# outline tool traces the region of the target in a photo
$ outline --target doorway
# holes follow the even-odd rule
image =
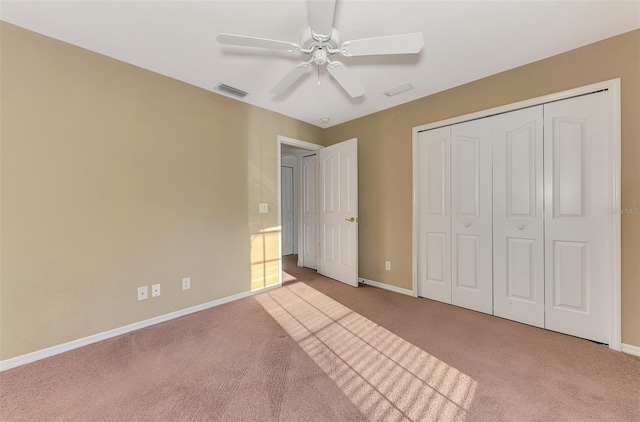
[[[286,198],[283,199],[282,165],[289,155],[296,158],[297,167],[293,176],[294,193],[300,200],[293,199],[294,204],[293,208],[297,221],[294,225],[297,229],[297,254],[285,255],[289,264],[294,258],[297,266],[313,268],[323,275],[354,287],[358,287],[358,193],[357,138],[351,139],[326,147],[278,135],[277,150],[278,177],[277,186],[278,207],[281,211]],[[280,229],[279,257],[282,264],[282,255],[290,249],[283,249],[283,233]],[[286,218],[282,213],[278,213],[278,225],[281,229]],[[278,282],[282,283],[282,265]]]
[[[316,153],[322,146],[295,139],[278,136],[278,174],[279,224],[281,228],[280,257],[288,262],[294,262],[299,267],[305,267],[316,269],[318,247],[317,230],[318,225],[316,209],[315,190],[317,167]],[[287,281],[283,276],[283,271],[281,266],[280,281]]]

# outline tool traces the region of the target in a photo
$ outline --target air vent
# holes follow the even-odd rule
[[[220,83],[216,88],[218,90],[227,94],[242,98],[249,94],[248,93],[239,89],[233,87],[225,84],[224,83]]]
[[[410,83],[406,82],[402,84],[389,89],[389,90],[385,91],[384,94],[389,97],[405,92],[414,88]]]

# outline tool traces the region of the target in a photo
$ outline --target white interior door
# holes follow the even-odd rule
[[[543,171],[543,106],[538,106],[504,114],[494,117],[493,182],[493,233],[494,315],[544,328],[544,260]]]
[[[418,244],[418,292],[420,296],[451,304],[451,292],[450,205],[450,183],[449,176],[450,154],[450,127],[445,127],[418,133],[418,160],[420,164],[418,170]]]
[[[290,255],[294,253],[294,248],[295,230],[294,219],[293,180],[294,176],[292,167],[282,166],[281,169],[281,194],[282,198],[281,211],[282,233],[282,255]]]
[[[319,185],[320,195],[320,252],[319,273],[326,276],[356,287],[358,286],[358,195],[357,140],[356,138],[318,150],[319,170],[320,181]]]
[[[546,315],[545,328],[609,344],[610,335],[609,260],[609,246],[608,217],[605,211],[609,193],[608,166],[609,161],[608,140],[608,92],[601,92],[545,105],[545,251]]]
[[[316,155],[302,157],[301,173],[302,181],[302,209],[303,231],[302,258],[302,266],[310,268],[317,269],[317,228],[318,226],[317,221],[318,215],[316,205],[317,205],[316,196]]]
[[[452,304],[486,313],[493,314],[492,231],[492,119],[486,118],[455,125],[451,127],[451,216]]]

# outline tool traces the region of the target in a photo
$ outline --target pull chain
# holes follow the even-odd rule
[[[320,84],[320,66],[317,66],[317,79],[318,77],[317,83],[319,87]]]

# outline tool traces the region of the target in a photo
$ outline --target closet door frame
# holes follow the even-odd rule
[[[414,127],[412,130],[413,182],[412,273],[412,290],[413,296],[418,297],[417,279],[418,269],[418,199],[417,195],[418,177],[418,133],[424,131],[429,130],[504,113],[516,110],[561,100],[605,90],[609,91],[609,111],[608,132],[609,146],[608,180],[609,186],[608,203],[603,205],[609,210],[609,243],[611,247],[609,251],[610,309],[611,315],[609,348],[620,351],[622,347],[621,337],[621,215],[616,211],[621,209],[621,139],[620,78],[618,78],[573,89],[510,104],[452,118]]]

